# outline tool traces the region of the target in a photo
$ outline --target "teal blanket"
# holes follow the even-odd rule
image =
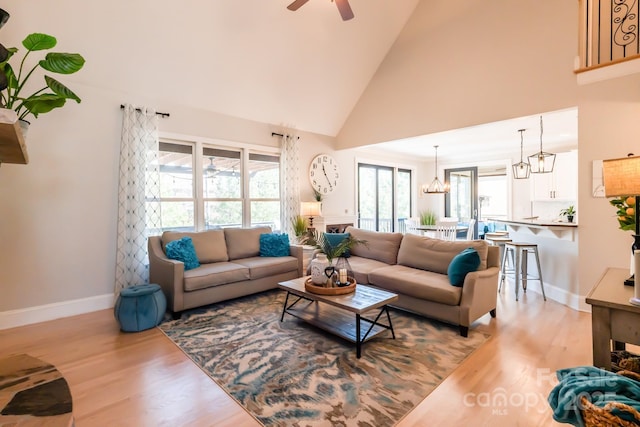
[[[585,427],[581,414],[581,405],[580,400],[584,395],[596,406],[603,407],[610,402],[617,402],[626,404],[640,411],[640,382],[628,378],[611,372],[590,366],[560,369],[556,372],[559,382],[550,393],[548,401],[553,411],[553,418],[558,422],[571,424],[575,426]],[[630,413],[613,409],[612,414],[629,421],[635,421],[640,425]]]

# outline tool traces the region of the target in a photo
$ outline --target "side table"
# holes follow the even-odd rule
[[[314,246],[306,245],[298,245],[296,244],[291,246],[297,246],[302,247],[303,253],[303,275],[306,275],[308,267],[314,252],[316,248]]]
[[[624,281],[629,275],[628,269],[614,268],[608,268],[602,277],[589,293],[586,298],[586,302],[592,306],[592,330],[593,366],[601,368],[611,370],[611,348],[613,340],[614,350],[623,349],[625,343],[640,345],[640,306],[636,306],[629,303],[629,299],[633,297],[634,291],[633,287],[623,285]]]

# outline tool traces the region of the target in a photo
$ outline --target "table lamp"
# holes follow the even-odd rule
[[[309,226],[308,231],[314,230],[313,223],[313,216],[321,216],[321,202],[301,202],[301,216],[309,216]]]
[[[635,220],[635,228],[633,250],[640,250],[640,223],[639,219],[640,213],[640,156],[631,156],[623,158],[603,160],[603,174],[606,197],[635,196],[635,206],[634,210]],[[625,281],[625,285],[634,285],[634,276],[631,277]]]

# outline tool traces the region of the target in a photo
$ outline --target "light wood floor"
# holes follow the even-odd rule
[[[133,334],[120,333],[111,310],[102,311],[33,325],[0,331],[0,357],[25,352],[55,365],[68,381],[72,392],[76,426],[198,426],[239,427],[259,425],[237,404],[160,332],[155,329]],[[554,422],[546,399],[555,382],[555,369],[591,364],[591,315],[574,311],[553,301],[544,302],[541,296],[531,290],[518,302],[514,301],[513,287],[508,285],[498,297],[497,319],[484,316],[473,328],[491,334],[490,341],[474,353],[412,412],[399,423],[398,427],[421,426],[538,426],[561,425]],[[499,406],[501,396],[506,399],[506,405]]]

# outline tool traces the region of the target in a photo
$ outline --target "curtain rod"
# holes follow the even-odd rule
[[[284,135],[279,133],[273,132],[272,133],[272,137],[275,136],[283,137]],[[297,137],[298,141],[300,138],[298,135]]]
[[[170,113],[167,113],[157,112],[154,114],[159,115],[164,118],[165,117],[170,117]],[[143,111],[139,108],[135,108],[136,111],[141,112]],[[120,106],[121,109],[124,109],[125,107],[122,103]]]

